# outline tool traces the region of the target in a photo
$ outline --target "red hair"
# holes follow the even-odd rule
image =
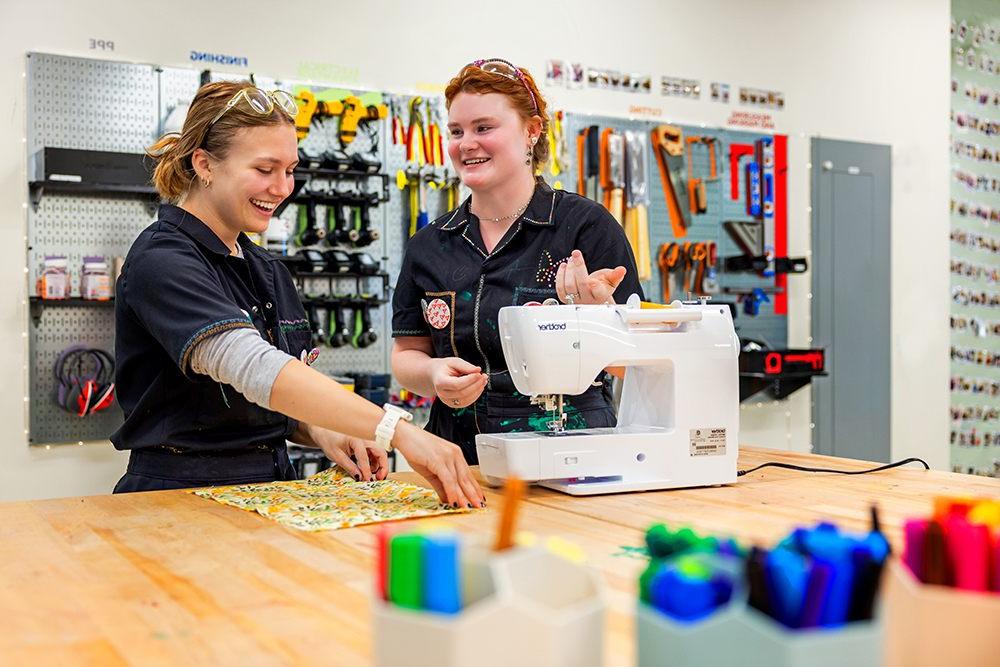
[[[549,128],[549,118],[547,112],[547,105],[530,73],[522,68],[518,68],[523,76],[523,80],[515,80],[499,74],[487,72],[472,64],[465,66],[448,84],[445,91],[446,107],[450,109],[451,102],[461,92],[482,94],[497,93],[506,96],[514,109],[523,120],[527,121],[536,115],[542,120],[541,135],[532,150],[532,166],[535,171],[548,160],[549,154],[548,132]]]

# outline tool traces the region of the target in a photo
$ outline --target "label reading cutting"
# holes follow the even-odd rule
[[[702,429],[690,429],[690,456],[702,456],[725,455],[726,451],[726,428],[702,428]]]

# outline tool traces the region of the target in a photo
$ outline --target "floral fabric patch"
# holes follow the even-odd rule
[[[335,466],[303,480],[209,488],[192,491],[195,495],[259,514],[289,527],[305,531],[332,530],[382,522],[437,515],[470,512],[465,508],[455,509],[442,505],[434,491],[427,488],[391,480],[371,482],[358,482]]]

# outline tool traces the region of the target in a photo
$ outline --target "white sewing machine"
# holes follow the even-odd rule
[[[574,495],[584,495],[725,484],[736,481],[739,418],[738,341],[728,306],[674,302],[669,308],[642,308],[636,295],[625,305],[564,305],[505,307],[499,310],[499,326],[505,359],[516,389],[553,414],[547,431],[476,435],[476,442],[481,471],[491,485],[513,476]],[[587,390],[603,368],[627,366],[616,428],[564,429],[563,395],[578,395]]]

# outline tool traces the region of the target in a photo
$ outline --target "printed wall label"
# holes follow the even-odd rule
[[[727,125],[745,127],[767,129],[774,129],[775,125],[773,117],[769,114],[744,112],[732,112],[727,121]]]
[[[249,67],[248,58],[244,56],[238,56],[190,50],[189,59],[193,62],[204,62],[222,65],[233,65],[241,67]]]

